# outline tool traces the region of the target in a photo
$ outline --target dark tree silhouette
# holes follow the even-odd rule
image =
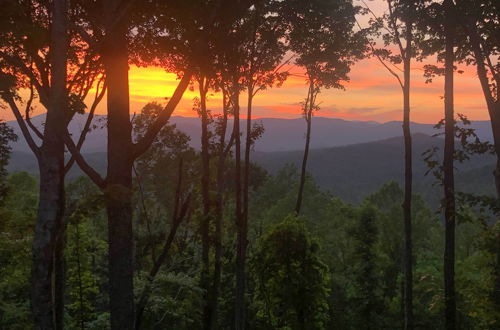
[[[478,77],[488,110],[493,134],[494,148],[497,159],[494,173],[497,197],[500,201],[500,88],[500,65],[498,60],[498,56],[500,52],[500,46],[498,42],[498,36],[500,33],[500,27],[498,23],[500,19],[500,6],[498,1],[490,0],[486,1],[468,0],[457,0],[457,10],[466,18],[460,22],[465,27],[468,37],[468,49],[472,53],[473,63],[476,67]],[[500,244],[499,242],[496,254],[497,257],[495,271],[495,285],[493,294],[493,298],[497,306],[500,306]],[[500,242],[500,235],[496,238]]]
[[[444,0],[443,4],[444,16],[444,21],[445,57],[444,62],[445,78],[444,97],[445,119],[445,139],[443,165],[444,179],[443,183],[444,193],[445,227],[444,277],[445,303],[445,325],[447,330],[456,329],[456,305],[455,282],[455,231],[456,221],[455,198],[454,162],[455,146],[454,93],[453,87],[454,81],[454,73],[455,53],[454,48],[456,41],[455,22],[456,16],[454,4],[452,0]]]
[[[379,18],[368,8],[369,13],[373,16],[372,23],[375,28],[382,30],[385,47],[396,44],[397,50],[394,54],[388,48],[376,49],[374,44],[370,42],[372,53],[387,70],[392,75],[396,78],[403,92],[403,113],[404,159],[404,199],[402,204],[404,221],[404,274],[405,278],[403,294],[404,304],[404,329],[413,329],[413,278],[412,207],[413,165],[412,142],[410,126],[411,109],[410,105],[411,71],[411,59],[418,56],[418,49],[415,44],[422,37],[415,29],[416,21],[422,9],[423,1],[417,0],[387,0],[388,12],[383,18]],[[397,71],[397,65],[403,63],[402,78]]]
[[[92,52],[84,49],[77,43],[69,43],[76,37],[69,29],[69,21],[76,11],[63,0],[59,0],[49,3],[43,2],[5,1],[1,2],[2,12],[0,30],[1,37],[0,52],[1,98],[8,104],[16,118],[25,139],[38,161],[40,178],[40,196],[32,250],[33,255],[31,300],[36,329],[61,329],[63,325],[64,291],[64,271],[63,264],[64,226],[62,221],[65,203],[64,188],[65,171],[71,166],[64,164],[64,136],[65,128],[76,112],[83,112],[85,108],[83,102],[99,73],[99,69]],[[36,96],[47,111],[43,131],[36,127],[31,121],[32,102]],[[30,92],[30,97],[25,103],[24,115],[16,102],[22,99],[16,92],[21,88],[27,88]]]
[[[66,145],[80,167],[106,195],[106,207],[108,218],[109,272],[109,282],[111,329],[134,329],[133,262],[132,196],[132,167],[135,160],[145,152],[153,142],[161,129],[168,121],[180,100],[191,79],[190,71],[186,70],[176,89],[163,110],[142,137],[135,144],[132,138],[132,126],[130,119],[128,73],[129,61],[129,48],[127,36],[130,28],[130,12],[134,4],[133,1],[112,0],[104,2],[104,37],[96,40],[92,37],[101,36],[97,33],[91,35],[84,27],[80,32],[85,40],[99,52],[105,67],[107,82],[107,127],[108,133],[107,174],[105,179],[87,163],[67,133]]]
[[[295,64],[304,70],[308,87],[307,95],[302,107],[303,113],[307,126],[305,147],[301,170],[301,174],[295,211],[298,215],[301,209],[311,133],[311,125],[313,113],[320,107],[316,100],[321,88],[334,88],[343,89],[342,81],[347,81],[350,67],[356,59],[361,58],[365,50],[364,31],[354,32],[355,17],[359,9],[349,1],[317,1],[305,2],[297,1],[287,2],[283,10],[284,16],[289,25],[290,49],[296,54]]]

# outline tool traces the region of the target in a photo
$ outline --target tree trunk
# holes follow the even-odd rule
[[[404,219],[404,235],[405,239],[404,260],[404,274],[405,278],[404,285],[404,329],[409,330],[413,329],[413,308],[412,304],[413,298],[412,243],[412,186],[412,140],[410,128],[410,84],[411,68],[412,26],[411,20],[406,23],[406,50],[404,56],[404,86],[403,90],[404,106],[404,113],[403,126],[405,153],[405,177],[403,209]]]
[[[199,80],[200,101],[201,121],[202,134],[201,137],[201,148],[202,168],[201,185],[203,205],[203,217],[201,225],[202,253],[202,267],[200,279],[201,288],[205,290],[204,295],[203,328],[209,330],[211,322],[211,302],[212,291],[210,283],[210,262],[209,258],[210,248],[210,235],[209,233],[210,227],[210,170],[209,139],[208,122],[209,121],[206,104],[207,86],[208,82],[206,78],[202,77]]]
[[[247,249],[248,239],[247,241],[248,229],[249,180],[250,164],[251,134],[251,121],[252,111],[253,89],[249,86],[248,91],[247,116],[246,124],[245,155],[244,162],[243,185],[243,212],[239,211],[240,216],[238,223],[237,273],[237,308],[241,309],[237,311],[238,315],[242,318],[241,323],[237,323],[236,329],[245,329],[245,298],[246,272],[245,268],[246,264]],[[236,143],[237,173],[237,180],[240,181],[240,171],[239,166],[240,162],[239,157],[240,152],[239,150],[239,106],[238,109],[238,120],[235,114],[235,126],[238,121],[236,133],[238,138]]]
[[[454,35],[453,22],[451,21],[453,6],[452,0],[445,0],[444,4],[446,16],[445,21],[445,90],[444,94],[445,112],[445,139],[443,168],[444,172],[445,233],[444,272],[445,306],[445,327],[449,330],[456,329],[456,306],[454,277],[455,269],[455,219],[456,221],[455,206],[454,175],[454,151],[455,147],[454,126],[455,126],[454,117],[453,87],[454,63]]]
[[[240,136],[239,95],[238,84],[236,80],[233,87],[234,107],[234,125],[235,147],[235,192],[236,206],[235,213],[237,233],[236,277],[235,315],[235,330],[245,330],[245,311],[246,307],[245,300],[245,290],[246,276],[245,271],[246,249],[246,232],[243,224],[243,220],[241,200],[241,194],[242,190],[241,183],[241,153]]]
[[[225,141],[227,128],[228,110],[226,103],[226,96],[223,91],[223,119],[220,134],[218,153],[217,175],[216,190],[215,222],[214,245],[215,250],[214,263],[214,275],[211,302],[210,301],[211,307],[210,309],[212,314],[210,318],[211,322],[210,327],[211,330],[216,330],[218,327],[217,317],[218,319],[218,300],[221,280],[222,260],[222,234],[223,200],[225,165],[226,158],[225,147]]]
[[[249,201],[249,188],[250,160],[250,156],[252,141],[251,130],[252,132],[252,113],[253,93],[253,89],[251,85],[248,88],[248,97],[247,110],[246,129],[245,152],[244,167],[244,171],[243,194],[243,222],[242,226],[244,226],[246,232],[248,223]],[[244,239],[247,240],[246,236]]]
[[[301,169],[301,173],[298,193],[295,210],[296,215],[300,214],[303,196],[303,192],[305,184],[307,164],[310,143],[311,131],[312,114],[314,103],[314,85],[311,80],[305,104],[305,118],[307,125],[306,136],[306,140],[304,152]]]
[[[126,34],[127,28],[123,22],[108,29],[107,33],[110,41],[103,52],[103,59],[105,66],[108,88],[107,98],[108,118],[108,161],[106,187],[106,207],[108,219],[109,269],[109,289],[111,324],[111,328],[119,330],[133,329],[134,325],[133,263],[132,197],[132,158],[129,153],[132,148],[130,115],[129,114],[128,57]],[[106,2],[106,16],[108,22],[113,22],[118,12],[120,1],[116,0]]]
[[[63,138],[67,95],[66,89],[67,35],[67,5],[65,0],[57,0],[53,1],[50,55],[51,73],[51,82],[49,106],[46,119],[43,143],[40,150],[39,164],[40,182],[39,204],[32,249],[33,255],[33,263],[31,283],[31,290],[32,306],[35,324],[35,329],[63,329],[63,315],[64,277],[62,273],[62,254],[63,218],[65,201],[64,188],[64,142]]]

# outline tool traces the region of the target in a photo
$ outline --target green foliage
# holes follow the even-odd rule
[[[10,156],[11,148],[9,145],[10,142],[17,140],[17,136],[13,133],[12,129],[0,120],[0,206],[4,203],[4,199],[6,194],[6,184],[5,180],[7,175],[6,167],[8,163]]]
[[[361,208],[357,223],[353,227],[351,231],[351,235],[354,240],[353,257],[354,257],[352,269],[354,286],[351,294],[351,298],[354,303],[358,329],[375,329],[379,327],[380,322],[379,318],[381,305],[380,302],[380,279],[377,275],[378,268],[377,255],[375,249],[375,245],[377,240],[378,230],[376,223],[376,208],[368,203]]]
[[[8,176],[7,185],[8,194],[4,201],[4,205],[0,206],[0,259],[0,328],[5,328],[17,330],[32,328],[30,306],[30,288],[29,284],[31,268],[31,246],[36,215],[38,189],[36,180],[24,171]]]
[[[274,226],[259,239],[252,261],[252,268],[254,273],[256,285],[256,293],[254,300],[257,318],[262,323],[262,327],[267,329],[326,329],[326,324],[328,320],[328,306],[327,299],[329,291],[328,285],[329,279],[327,266],[321,262],[318,256],[319,245],[307,230],[302,219],[292,216],[287,216],[283,221]]]
[[[68,300],[66,305],[69,318],[69,324],[71,328],[100,329],[103,323],[96,321],[102,318],[107,319],[104,309],[107,297],[102,294],[102,289],[105,284],[106,264],[106,252],[107,248],[106,239],[105,221],[103,215],[103,198],[100,192],[87,177],[80,177],[68,185],[67,192],[68,197],[66,214],[67,220],[66,238],[67,244],[65,252],[67,269],[66,280]]]

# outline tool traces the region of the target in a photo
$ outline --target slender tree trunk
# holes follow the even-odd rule
[[[253,94],[253,87],[248,85],[248,98],[247,109],[246,132],[245,148],[244,171],[243,194],[243,226],[245,227],[245,231],[247,231],[248,222],[249,202],[249,190],[250,160],[250,156],[252,141],[251,130],[252,132],[252,116]],[[246,236],[244,239],[247,240]]]
[[[455,206],[454,175],[454,145],[455,141],[454,132],[454,104],[453,100],[454,50],[454,35],[453,22],[451,21],[453,6],[452,0],[445,0],[444,4],[446,13],[445,24],[445,90],[444,94],[445,110],[445,141],[443,170],[444,168],[445,236],[444,270],[445,306],[445,326],[447,330],[456,329],[456,306],[454,277],[455,273],[455,219],[456,221]]]
[[[411,69],[412,25],[411,20],[406,23],[406,51],[404,55],[404,87],[403,91],[404,103],[404,113],[403,126],[405,153],[405,174],[404,197],[403,205],[405,242],[404,257],[404,274],[405,278],[404,285],[404,329],[409,330],[413,329],[413,295],[412,246],[412,179],[412,140],[410,128],[410,83]]]
[[[238,83],[235,81],[233,88],[234,88],[233,95],[234,99],[233,103],[234,109],[234,125],[235,147],[235,192],[236,206],[235,213],[237,232],[237,244],[236,267],[236,286],[235,309],[235,330],[245,330],[245,309],[246,311],[245,295],[246,273],[245,274],[246,244],[247,246],[245,228],[243,222],[241,195],[242,190],[241,179],[241,152],[240,131],[239,96]]]
[[[134,325],[133,263],[132,195],[132,158],[129,153],[132,148],[131,132],[132,128],[129,115],[128,57],[126,34],[127,28],[124,23],[119,23],[107,31],[110,42],[106,45],[103,54],[108,86],[107,100],[108,114],[108,162],[106,188],[106,208],[108,217],[109,273],[111,328],[118,330],[133,329]],[[106,1],[106,16],[108,22],[113,22],[119,9],[120,1],[116,0]]]
[[[63,294],[64,278],[62,271],[62,249],[62,244],[63,218],[65,201],[64,188],[64,143],[63,137],[67,96],[66,87],[67,15],[67,4],[65,0],[54,0],[52,10],[51,45],[50,49],[51,79],[49,106],[46,119],[43,143],[40,150],[39,164],[40,182],[40,193],[38,211],[32,248],[33,258],[31,289],[32,306],[35,324],[35,329],[62,329]]]
[[[202,130],[201,141],[201,148],[202,168],[201,185],[203,205],[203,217],[201,225],[202,253],[202,267],[200,281],[201,287],[205,290],[204,295],[203,326],[206,330],[210,329],[211,319],[212,314],[210,300],[211,302],[212,292],[210,282],[210,262],[209,258],[210,248],[210,236],[209,232],[210,228],[210,166],[208,121],[209,121],[206,103],[207,85],[207,80],[202,76],[199,80],[201,123]]]
[[[213,295],[211,298],[211,311],[212,315],[210,319],[211,320],[210,329],[215,330],[218,328],[218,302],[221,278],[222,262],[222,236],[223,204],[224,180],[226,155],[225,152],[225,142],[227,127],[228,111],[225,92],[223,90],[223,113],[222,126],[220,132],[220,136],[218,152],[217,177],[216,188],[215,224],[214,243],[215,252],[214,261]]]
[[[237,313],[242,318],[240,323],[237,322],[236,327],[238,329],[245,329],[245,296],[246,274],[245,266],[246,266],[247,247],[248,241],[247,237],[248,233],[249,187],[250,158],[251,140],[251,124],[253,91],[252,87],[248,87],[248,95],[246,129],[244,168],[243,179],[243,211],[239,213],[240,217],[238,224],[237,273],[237,298],[239,302],[237,300]],[[239,157],[239,137],[236,146],[237,152],[236,160],[238,169],[237,170],[238,182],[240,179],[240,171],[239,166],[240,162]],[[238,119],[235,118],[235,126],[238,121],[237,132],[239,132],[239,106],[238,108]]]
[[[303,158],[302,163],[298,194],[296,204],[295,210],[296,216],[300,214],[303,196],[303,192],[305,184],[307,164],[308,157],[310,144],[311,131],[312,113],[314,105],[314,85],[311,80],[309,88],[308,93],[304,107],[305,107],[305,118],[307,125],[306,136],[306,140]]]

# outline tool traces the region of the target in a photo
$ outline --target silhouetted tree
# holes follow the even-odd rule
[[[156,47],[150,56],[146,52],[142,58],[134,48],[135,61],[162,61],[171,53],[173,60],[162,63],[167,67],[189,55],[180,53],[174,48],[170,48],[180,35],[164,34],[158,32],[182,27],[190,22],[177,22],[173,25],[166,24],[162,26],[148,24],[148,19],[164,24],[167,20],[161,20],[156,16],[140,16],[150,8],[141,2],[113,0],[89,5],[89,12],[95,12],[96,7],[102,6],[102,14],[98,12],[105,23],[100,28],[104,30],[104,36],[99,33],[99,27],[94,31],[89,31],[85,24],[79,31],[90,47],[96,48],[104,64],[107,81],[107,99],[108,161],[107,174],[105,179],[87,163],[70,139],[65,142],[79,166],[105,193],[108,218],[108,228],[111,324],[112,329],[132,329],[134,325],[133,262],[132,195],[132,167],[135,160],[147,151],[162,128],[168,121],[189,84],[192,75],[186,60],[186,66],[182,68],[177,67],[182,77],[172,96],[146,132],[135,143],[132,138],[132,126],[130,118],[128,71],[130,58],[129,53],[129,42],[138,49],[145,44],[135,39],[129,41],[128,36],[133,26],[141,32],[149,32],[148,37],[153,36]],[[153,9],[157,9],[158,3],[152,3]],[[134,24],[130,24],[133,11]],[[145,31],[144,25],[150,29]],[[198,27],[190,26],[194,30]],[[162,12],[160,7],[159,16]]]
[[[500,18],[500,6],[498,1],[490,0],[457,0],[457,9],[465,19],[460,22],[465,27],[468,37],[467,44],[469,51],[472,55],[472,63],[476,66],[477,74],[486,103],[491,123],[493,135],[494,149],[497,157],[496,168],[494,173],[497,197],[500,201],[500,88],[500,64],[498,58],[500,51],[500,44],[497,37],[500,33],[500,26],[498,22]],[[493,295],[496,305],[500,307],[500,243],[496,252],[497,258],[495,272],[495,287]],[[499,235],[498,240],[500,242],[500,237]]]
[[[99,73],[99,68],[91,51],[85,49],[75,41],[75,34],[70,32],[68,20],[76,13],[65,0],[58,0],[50,3],[39,1],[4,1],[0,4],[2,8],[0,30],[0,60],[1,98],[8,104],[16,118],[25,139],[38,161],[40,178],[40,198],[32,250],[33,256],[32,279],[32,307],[37,328],[51,329],[63,327],[64,285],[63,258],[63,248],[64,226],[62,220],[65,202],[64,191],[64,177],[67,169],[64,163],[64,134],[65,128],[73,116],[86,108],[83,102]],[[43,131],[36,127],[31,121],[32,102],[36,96],[47,111]],[[30,95],[25,104],[24,115],[16,102],[22,100],[17,91],[22,88],[28,89]]]
[[[327,299],[329,292],[328,284],[329,280],[328,268],[319,258],[319,245],[306,228],[305,221],[301,218],[290,215],[276,224],[264,235],[259,239],[256,251],[251,264],[255,274],[257,285],[257,290],[255,299],[258,307],[258,318],[262,324],[259,328],[270,329],[326,329],[328,320],[328,306]]]
[[[444,101],[445,115],[445,138],[443,168],[444,179],[443,183],[444,193],[445,225],[444,279],[445,299],[445,325],[447,330],[456,329],[456,304],[455,281],[455,233],[456,219],[454,165],[455,143],[454,97],[454,92],[453,88],[454,80],[454,74],[455,52],[454,47],[457,41],[455,29],[456,21],[456,15],[453,0],[444,0],[443,4],[444,16],[445,60],[444,58],[445,74]]]
[[[311,132],[311,126],[313,114],[319,107],[317,97],[322,88],[334,88],[343,89],[342,81],[347,81],[350,67],[356,59],[361,57],[365,50],[365,38],[363,38],[363,31],[354,32],[355,18],[359,8],[353,6],[352,2],[343,0],[335,1],[317,1],[305,2],[299,1],[290,1],[285,4],[291,8],[283,10],[289,25],[290,48],[296,55],[295,64],[304,70],[308,87],[306,98],[302,104],[302,112],[307,124],[305,148],[302,162],[300,183],[295,210],[296,214],[300,213],[305,180]]]
[[[410,126],[410,96],[411,60],[418,56],[418,49],[415,45],[415,40],[421,38],[414,26],[424,1],[416,0],[387,0],[388,12],[384,17],[379,18],[368,8],[373,17],[372,22],[373,26],[388,32],[382,32],[385,46],[396,45],[397,52],[393,52],[387,48],[377,49],[371,43],[372,53],[388,71],[392,75],[396,78],[402,90],[403,96],[403,125],[404,147],[405,152],[404,161],[405,182],[404,187],[404,200],[402,204],[404,223],[404,272],[405,276],[404,287],[404,329],[413,329],[413,300],[412,225],[412,205],[413,167],[412,142]],[[402,77],[393,66],[403,63]]]

